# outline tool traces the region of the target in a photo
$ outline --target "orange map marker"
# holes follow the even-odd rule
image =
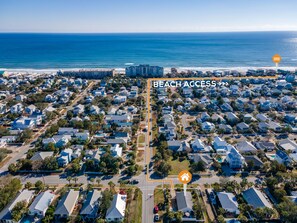
[[[272,60],[276,65],[276,70],[278,66],[278,65],[281,61],[282,59],[280,55],[279,54],[275,54],[272,58]]]
[[[184,196],[186,196],[187,184],[191,182],[192,178],[192,174],[187,170],[184,170],[180,172],[178,176],[179,181],[183,184],[184,190]]]

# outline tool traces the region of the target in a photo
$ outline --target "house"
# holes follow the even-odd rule
[[[122,115],[106,115],[105,118],[106,122],[111,123],[109,124],[115,123],[115,124],[130,122],[131,120],[131,116],[126,114]]]
[[[252,187],[242,192],[242,195],[245,201],[255,209],[258,208],[264,208],[262,207],[272,208],[272,206],[269,202],[265,197],[262,192],[254,187]]]
[[[204,164],[205,168],[209,169],[211,166],[213,162],[213,158],[208,154],[201,154],[193,153],[189,153],[188,155],[189,159],[197,163],[198,162],[202,162]]]
[[[176,192],[176,202],[178,211],[182,212],[183,214],[182,220],[185,221],[189,221],[194,220],[195,222],[196,218],[193,215],[193,205],[192,196],[190,192],[186,192],[186,194],[183,192]]]
[[[0,103],[0,114],[5,114],[7,111],[7,107],[6,103]]]
[[[225,103],[220,106],[220,107],[223,113],[224,112],[233,112],[233,109],[229,103]]]
[[[290,164],[292,160],[288,155],[287,153],[281,150],[277,150],[275,156],[275,160],[279,163],[281,164],[288,165]]]
[[[88,192],[87,196],[83,204],[83,206],[80,212],[80,214],[84,220],[92,221],[97,218],[98,214],[99,206],[100,205],[101,193],[99,190],[94,189],[94,190]]]
[[[271,121],[267,124],[269,125],[269,129],[271,129],[275,132],[279,132],[282,131],[282,126],[276,122],[272,121]]]
[[[241,153],[256,153],[257,151],[256,147],[254,145],[247,141],[242,141],[236,144],[236,149]]]
[[[33,105],[29,105],[29,106],[25,108],[25,112],[30,115],[32,115],[37,109],[37,107],[36,106],[32,104]]]
[[[245,161],[248,165],[249,162],[252,162],[255,169],[261,169],[259,168],[263,167],[264,163],[262,162],[260,158],[255,155],[246,155],[248,156],[244,156]]]
[[[241,169],[243,167],[245,160],[244,162],[244,157],[236,150],[234,146],[229,145],[228,148],[226,159],[226,161],[229,165],[230,168],[235,169]]]
[[[185,141],[174,140],[172,141],[167,141],[168,146],[168,150],[169,149],[175,152],[182,152],[184,151],[189,152],[191,149],[189,143]]]
[[[22,130],[27,129],[31,129],[36,127],[36,119],[34,118],[21,117],[13,121],[12,126],[13,129],[18,129]]]
[[[1,140],[3,140],[7,143],[13,143],[17,140],[17,136],[13,135],[9,136],[3,136],[2,135]]]
[[[3,223],[16,223],[12,218],[12,217],[11,213],[13,209],[18,202],[25,201],[27,205],[29,204],[33,197],[35,191],[23,190],[23,191],[19,193],[15,199],[3,209],[0,213],[0,222]]]
[[[259,131],[264,133],[268,132],[269,128],[270,127],[268,123],[264,122],[259,122],[258,125]]]
[[[257,114],[256,116],[256,119],[261,122],[265,122],[269,120],[265,114],[259,113],[261,114]]]
[[[233,128],[229,125],[223,124],[219,124],[218,129],[219,130],[220,130],[224,133],[229,134],[233,132]]]
[[[192,141],[191,145],[193,152],[209,152],[213,149],[209,146],[206,146],[197,136],[194,141]]]
[[[114,146],[117,144],[120,144],[118,145],[122,144],[126,145],[127,144],[124,139],[108,139],[106,143],[106,144]]]
[[[10,113],[13,114],[21,114],[23,110],[23,105],[20,103],[18,103],[10,107]]]
[[[43,145],[47,146],[49,143],[53,143],[56,147],[60,148],[67,145],[68,142],[72,139],[71,135],[55,135],[51,138],[46,138],[42,140]]]
[[[30,206],[29,209],[29,215],[33,216],[37,216],[41,218],[44,217],[47,210],[49,206],[52,202],[55,196],[54,194],[49,191],[44,191],[46,192],[42,192],[39,194],[38,195]]]
[[[218,198],[222,208],[226,211],[226,212],[231,213],[238,215],[240,212],[238,208],[238,203],[234,194],[225,192],[218,192],[217,195]]]
[[[122,139],[127,143],[129,140],[130,142],[130,136],[128,132],[116,132],[113,134],[113,138],[118,139]]]
[[[105,218],[107,222],[121,222],[123,221],[125,216],[126,202],[127,196],[125,195],[118,194],[114,195],[111,205],[108,209],[106,213],[106,217]]]
[[[226,115],[226,119],[227,119],[229,123],[237,123],[239,120],[238,116],[237,116],[232,112],[227,112]]]
[[[26,99],[28,98],[24,95],[17,95],[15,98],[16,101],[18,101],[22,102]]]
[[[221,150],[227,150],[228,143],[219,137],[217,135],[214,139],[213,144],[213,146],[216,151]]]
[[[75,106],[73,110],[73,114],[75,115],[82,114],[84,112],[85,106],[80,104],[79,104]]]
[[[243,118],[243,121],[247,123],[254,122],[252,121],[256,121],[256,120],[251,114],[245,114]]]
[[[85,141],[89,140],[90,136],[89,131],[83,131],[85,132],[81,132],[75,133],[75,138],[80,140]]]
[[[72,213],[78,200],[79,195],[79,191],[76,191],[72,189],[68,191],[59,202],[54,213],[55,218],[58,219],[64,219],[69,217]]]
[[[289,139],[282,139],[284,140],[280,140],[278,144],[280,148],[281,148],[286,151],[289,151],[293,153],[297,153],[297,144],[293,141]]]
[[[117,157],[122,157],[122,152],[123,148],[119,146],[121,145],[118,144],[114,144],[116,145],[112,146],[110,150],[111,150],[111,155],[114,157],[119,158]]]
[[[60,127],[58,131],[58,135],[70,135],[72,136],[79,132],[79,129],[70,128],[66,128]]]
[[[267,141],[260,141],[255,143],[257,149],[265,151],[269,151],[270,152],[274,150],[275,148],[275,144],[273,142]]]
[[[236,127],[238,132],[244,133],[249,131],[249,125],[243,122],[239,123],[236,125]]]
[[[113,98],[114,103],[118,104],[126,102],[127,98],[127,96],[125,96],[115,95]]]
[[[48,157],[52,157],[54,154],[55,153],[50,151],[48,152],[36,152],[30,160],[33,161],[42,161],[46,158]]]
[[[64,149],[60,154],[60,155],[57,160],[59,166],[62,167],[66,166],[67,165],[71,162],[72,158],[73,150],[71,149]]]
[[[207,122],[203,122],[201,126],[202,131],[206,132],[210,132],[214,130],[215,129],[215,125],[213,123]]]

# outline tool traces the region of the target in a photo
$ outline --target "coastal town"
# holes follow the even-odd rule
[[[280,222],[293,223],[297,221],[297,71],[271,68],[238,70],[232,69],[205,70],[168,68],[146,65],[132,65],[123,70],[111,69],[75,69],[51,71],[0,71],[0,223],[22,222],[49,222],[122,222],[126,223],[177,222],[235,223],[256,222]],[[179,172],[187,169],[193,176],[186,190],[178,179]]]

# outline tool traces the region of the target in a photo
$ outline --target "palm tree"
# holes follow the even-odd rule
[[[111,181],[109,181],[108,185],[110,186],[110,190],[115,187],[115,184]]]
[[[72,178],[73,177],[69,176],[65,179],[69,182],[70,185],[70,181],[71,183]]]
[[[100,178],[96,178],[96,181],[99,187],[101,180]]]
[[[77,176],[76,178],[75,176],[73,179],[75,183],[76,184],[78,180]]]

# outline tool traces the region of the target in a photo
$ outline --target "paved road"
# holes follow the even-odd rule
[[[76,103],[84,97],[92,87],[95,83],[93,80],[86,89],[79,94],[77,96],[72,102],[71,105],[68,106],[64,108],[58,117],[45,124],[39,131],[35,133],[33,137],[28,144],[26,144],[22,146],[18,149],[18,153],[13,154],[13,155],[8,162],[7,162],[1,167],[0,172],[0,176],[8,173],[8,166],[13,163],[16,163],[18,159],[24,158],[26,153],[27,153],[30,148],[30,143],[35,142],[38,138],[41,135],[46,131],[48,127],[49,127],[53,124],[57,123],[57,121],[61,118],[65,117],[67,113],[67,111],[72,110]]]

